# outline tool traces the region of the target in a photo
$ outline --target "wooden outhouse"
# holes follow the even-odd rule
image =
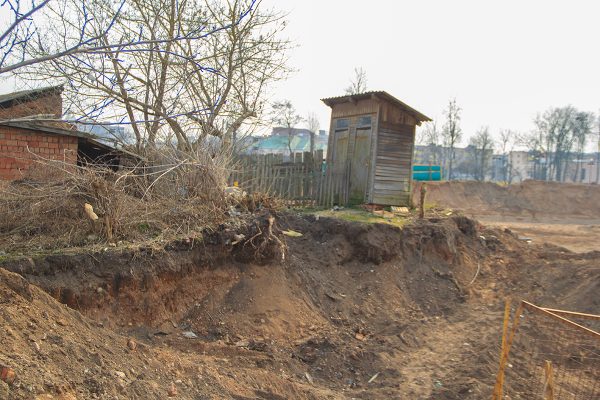
[[[342,178],[341,190],[343,202],[351,204],[368,203],[386,205],[409,206],[412,174],[412,161],[415,138],[415,127],[423,122],[432,120],[384,91],[373,91],[364,93],[322,99],[332,110],[327,156],[327,164],[333,174]]]

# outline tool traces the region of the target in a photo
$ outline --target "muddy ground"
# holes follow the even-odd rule
[[[497,369],[504,298],[525,299],[546,306],[595,313],[600,312],[600,252],[576,253],[555,246],[527,244],[511,231],[485,227],[467,217],[431,218],[400,228],[387,225],[370,225],[289,213],[276,216],[276,232],[287,247],[283,254],[279,243],[272,239],[263,253],[269,255],[256,260],[254,247],[231,241],[239,227],[206,236],[205,240],[177,242],[163,251],[148,249],[114,249],[90,254],[60,255],[4,261],[0,270],[0,326],[3,331],[0,364],[11,368],[17,376],[10,386],[0,383],[0,393],[9,391],[8,399],[162,399],[169,396],[182,399],[479,399],[490,397]],[[303,233],[303,237],[284,237],[279,230],[290,229]]]

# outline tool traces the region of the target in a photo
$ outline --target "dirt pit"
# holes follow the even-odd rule
[[[186,399],[478,399],[490,397],[497,368],[504,299],[508,296],[547,306],[594,313],[600,312],[600,269],[596,263],[599,253],[576,254],[557,247],[528,245],[510,232],[486,228],[465,217],[433,218],[399,228],[387,225],[370,225],[288,214],[277,217],[277,229],[292,229],[304,235],[285,239],[285,257],[274,246],[268,257],[255,261],[253,248],[229,240],[235,232],[213,234],[201,242],[179,243],[164,251],[124,250],[3,262],[0,272],[0,326],[3,331],[0,364],[12,368],[17,378],[4,387],[10,399],[163,399],[167,397]]]
[[[576,184],[536,181],[528,181],[518,184],[501,186],[491,182],[461,181],[427,183],[427,194],[426,203],[430,206],[444,207],[456,210],[487,225],[502,229],[509,228],[523,238],[539,244],[550,243],[577,252],[600,251],[600,186],[592,184]],[[417,184],[414,191],[413,199],[418,205],[418,194],[421,186]]]

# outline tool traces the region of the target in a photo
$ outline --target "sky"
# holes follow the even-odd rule
[[[462,111],[463,145],[481,127],[488,126],[492,134],[497,135],[502,128],[525,133],[532,130],[535,115],[551,107],[571,105],[585,111],[600,112],[600,0],[594,0],[410,0],[262,0],[261,7],[271,8],[287,14],[286,37],[292,40],[294,47],[290,52],[289,66],[295,70],[287,80],[277,83],[271,90],[269,101],[290,99],[301,116],[316,112],[322,129],[329,129],[329,109],[319,99],[344,94],[356,67],[362,67],[367,72],[368,90],[384,90],[437,121],[440,127],[443,123],[443,111],[451,98],[455,98]],[[10,80],[0,83],[1,92],[11,91],[15,83]]]
[[[444,110],[450,98],[455,98],[462,111],[463,144],[482,126],[488,126],[494,136],[503,128],[526,133],[533,129],[533,118],[550,107],[572,105],[582,110],[596,112],[600,110],[600,0],[564,0],[477,1],[463,0],[369,0],[263,0],[263,5],[288,12],[287,36],[297,44],[290,55],[290,65],[296,71],[288,80],[278,83],[271,94],[274,99],[290,99],[302,116],[314,111],[320,119],[321,130],[329,128],[329,109],[319,99],[343,94],[356,67],[362,67],[367,72],[368,90],[384,90],[442,124]]]

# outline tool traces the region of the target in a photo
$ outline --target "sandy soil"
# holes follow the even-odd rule
[[[496,216],[490,215],[474,215],[479,221],[487,225],[504,229],[508,228],[514,232],[523,239],[531,239],[531,243],[548,243],[568,249],[575,252],[581,252],[600,251],[600,219],[581,219],[567,218],[559,220],[551,218],[538,218],[534,220],[530,218],[522,217]]]

